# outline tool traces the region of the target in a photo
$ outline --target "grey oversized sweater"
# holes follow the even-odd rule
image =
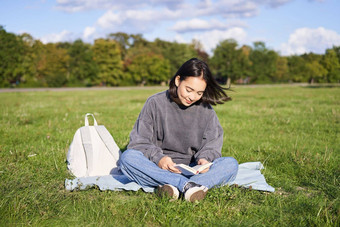
[[[203,158],[211,162],[217,158],[221,157],[221,150],[223,142],[223,130],[218,120],[216,113],[210,105],[206,106],[202,104],[194,104],[189,107],[180,106],[171,100],[168,90],[157,94],[148,98],[130,134],[130,141],[127,148],[141,151],[147,158],[157,164],[163,156],[170,156],[176,164],[183,163],[188,164]]]

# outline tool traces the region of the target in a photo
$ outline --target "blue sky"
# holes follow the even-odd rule
[[[269,48],[278,51],[283,55],[301,54],[311,52],[323,54],[327,48],[331,48],[333,45],[340,46],[340,0],[146,0],[142,1],[132,0],[0,0],[0,24],[9,32],[19,34],[25,32],[44,42],[72,41],[79,38],[87,42],[93,42],[95,38],[104,37],[111,33],[122,32],[133,34],[143,34],[143,37],[151,41],[157,38],[164,40],[189,43],[194,39],[200,40],[209,55],[219,42],[224,39],[233,38],[241,45],[250,45],[255,41],[264,41]]]

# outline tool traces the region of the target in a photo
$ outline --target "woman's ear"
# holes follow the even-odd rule
[[[178,74],[175,79],[175,83],[176,87],[178,87],[180,83],[180,77]]]

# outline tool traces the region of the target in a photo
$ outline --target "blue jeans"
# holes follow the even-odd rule
[[[130,149],[123,152],[120,161],[120,167],[125,176],[142,186],[152,187],[156,187],[159,185],[169,184],[175,186],[182,192],[186,183],[190,181],[211,188],[215,186],[225,185],[235,179],[238,169],[238,163],[233,157],[223,157],[216,159],[208,172],[189,177],[159,168],[156,164],[145,157],[142,152]]]

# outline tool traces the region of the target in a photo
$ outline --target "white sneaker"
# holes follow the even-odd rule
[[[169,197],[175,200],[177,200],[179,197],[179,192],[177,188],[169,184],[166,184],[162,186],[158,186],[157,188],[157,192],[156,190],[157,195],[161,196],[165,196],[164,195]]]
[[[195,200],[200,200],[204,199],[207,193],[208,189],[208,188],[202,185],[197,184],[193,182],[188,182],[184,187],[184,192],[183,190],[185,200],[192,202],[197,201]]]

